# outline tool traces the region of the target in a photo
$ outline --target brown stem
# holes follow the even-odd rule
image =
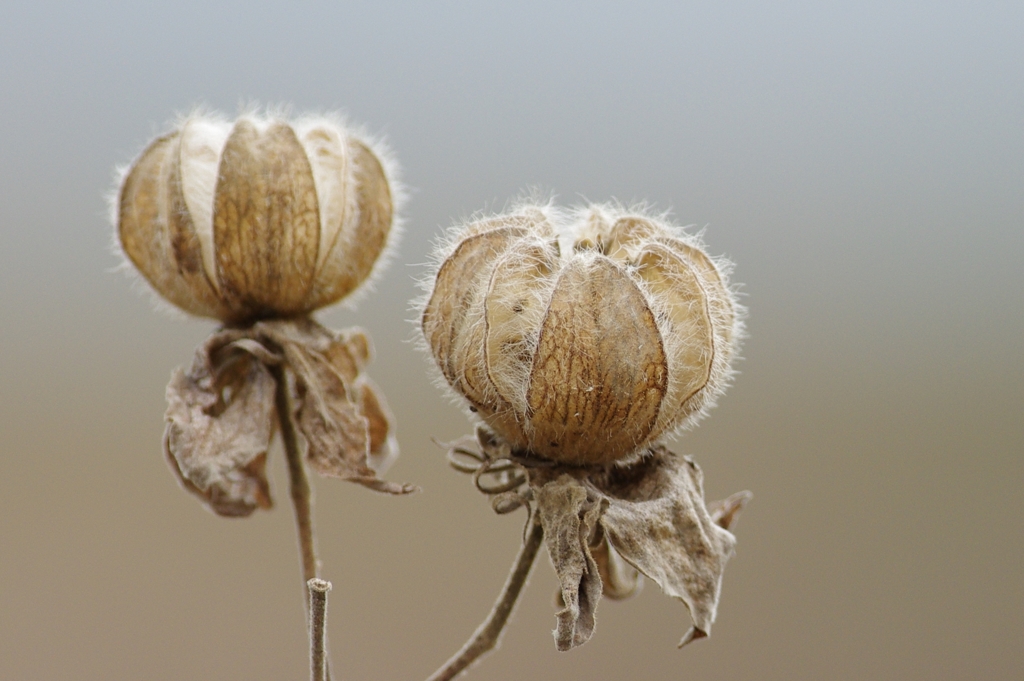
[[[311,605],[312,593],[309,587],[310,580],[317,579],[318,573],[312,517],[312,501],[310,487],[300,449],[294,420],[294,410],[287,381],[287,374],[283,364],[271,368],[276,382],[276,409],[287,461],[290,483],[290,492],[295,512],[303,577],[307,592],[305,600],[308,617],[312,617]],[[329,671],[325,671],[325,679],[329,679]]]
[[[309,591],[309,606],[310,618],[309,627],[310,647],[311,681],[327,681],[326,628],[327,594],[332,588],[331,583],[320,579],[310,579],[307,583]]]
[[[447,681],[457,676],[479,657],[494,648],[497,643],[525,583],[543,540],[543,529],[538,519],[533,519],[528,533],[499,597],[487,618],[478,628],[462,648],[426,681]]]
[[[304,583],[317,577],[317,566],[311,508],[312,503],[310,488],[298,441],[298,437],[293,419],[293,408],[287,382],[286,372],[282,366],[277,366],[274,372],[277,385],[276,396],[276,404],[281,432],[287,460],[290,483],[290,492],[296,516]]]

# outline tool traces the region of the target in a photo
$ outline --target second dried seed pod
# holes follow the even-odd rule
[[[126,255],[161,296],[188,313],[215,318],[230,324],[243,324],[259,319],[302,315],[346,297],[369,276],[391,233],[393,213],[392,187],[380,158],[367,141],[361,140],[336,121],[314,117],[293,122],[245,115],[233,123],[214,117],[192,116],[172,132],[153,141],[129,169],[120,186],[116,207],[117,235]]]
[[[582,210],[565,230],[547,209],[530,206],[510,214],[473,222],[456,235],[454,245],[445,251],[422,316],[422,328],[429,347],[446,381],[470,402],[471,409],[515,449],[566,464],[598,464],[629,460],[657,439],[693,424],[714,402],[727,384],[740,330],[736,303],[727,280],[727,262],[710,259],[697,240],[654,218],[601,207]]]

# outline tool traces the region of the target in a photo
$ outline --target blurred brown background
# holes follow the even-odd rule
[[[468,422],[430,383],[414,345],[408,305],[432,239],[453,221],[537,187],[567,205],[583,200],[645,200],[706,232],[712,251],[734,258],[751,313],[742,374],[708,421],[675,444],[704,466],[709,498],[748,488],[757,496],[740,522],[713,637],[678,652],[674,645],[688,625],[685,609],[650,584],[634,601],[601,604],[596,637],[582,649],[558,655],[552,642],[554,575],[543,557],[499,650],[470,674],[478,679],[1024,679],[1024,504],[1020,490],[1024,466],[1024,14],[1019,3],[716,3],[476,3],[245,3],[216,0],[145,9],[129,3],[22,3],[4,8],[0,32],[0,679],[303,679],[307,668],[298,561],[281,457],[274,454],[275,510],[239,522],[214,517],[178,488],[160,455],[165,382],[214,325],[160,316],[115,268],[104,204],[114,165],[126,163],[174,115],[200,103],[232,113],[249,101],[344,112],[390,140],[410,188],[406,232],[389,269],[358,308],[322,314],[330,326],[363,325],[376,339],[372,372],[396,411],[403,456],[388,477],[420,484],[423,494],[386,499],[349,484],[317,479],[317,522],[325,576],[333,581],[329,630],[335,667],[345,680],[424,678],[465,640],[488,610],[517,549],[523,516],[496,517],[466,478],[449,470],[431,438],[450,439],[471,431]]]

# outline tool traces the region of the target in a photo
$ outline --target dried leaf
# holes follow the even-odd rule
[[[550,557],[560,583],[555,641],[558,649],[564,651],[585,643],[594,632],[597,603],[602,595],[620,600],[638,593],[645,575],[658,583],[666,593],[685,602],[695,623],[679,645],[707,636],[715,616],[724,567],[735,547],[735,538],[727,531],[753,494],[744,491],[704,506],[702,472],[691,459],[677,456],[661,445],[648,449],[644,457],[627,466],[570,466],[530,456],[530,452],[513,450],[501,436],[481,426],[474,441],[468,438],[449,444],[449,460],[457,470],[476,475],[505,466],[519,470],[518,477],[499,487],[476,486],[491,497],[493,509],[502,514],[534,501]]]
[[[555,480],[544,484],[535,490],[538,511],[550,557],[560,583],[563,608],[556,613],[557,625],[554,633],[557,650],[566,651],[589,640],[594,631],[596,607],[602,593],[602,582],[598,566],[591,555],[589,548],[591,537],[603,509],[603,503],[577,480],[566,474]]]
[[[224,331],[215,334],[198,348],[193,364],[187,374],[180,369],[175,371],[167,389],[165,448],[168,461],[184,487],[201,498],[214,513],[229,516],[247,516],[257,508],[269,508],[271,504],[265,470],[266,453],[273,433],[275,382],[266,367],[243,347],[236,345],[239,331]]]
[[[680,645],[708,634],[715,617],[724,567],[734,548],[735,538],[712,518],[704,504],[701,471],[690,458],[679,458],[663,449],[657,449],[651,457],[629,468],[614,470],[601,490],[609,495],[609,505],[600,521],[610,543],[626,561],[660,585],[667,594],[683,601],[688,606],[695,630],[686,635]]]

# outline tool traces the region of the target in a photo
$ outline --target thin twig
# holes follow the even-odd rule
[[[426,681],[448,681],[458,675],[479,657],[495,647],[525,583],[543,540],[543,529],[538,518],[530,520],[532,527],[526,537],[507,580],[498,599],[487,618],[478,628],[462,648]]]
[[[332,587],[331,583],[320,579],[310,579],[307,583],[309,594],[309,610],[310,616],[309,629],[310,647],[311,681],[327,681],[326,628],[327,595]]]

